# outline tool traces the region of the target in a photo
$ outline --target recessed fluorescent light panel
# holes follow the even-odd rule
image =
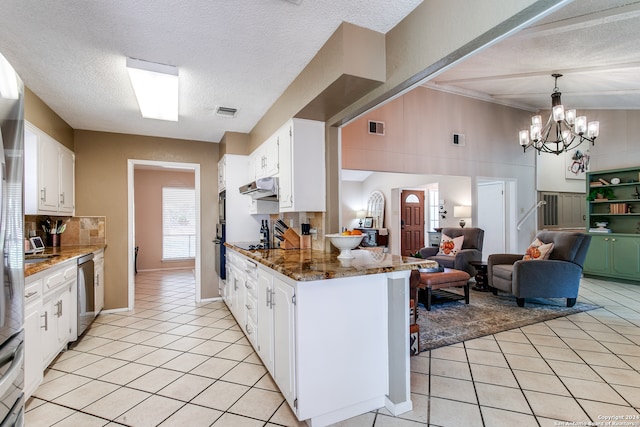
[[[7,99],[18,99],[18,88],[17,77],[15,72],[13,68],[1,53],[0,55],[0,97]]]
[[[178,67],[136,59],[128,58],[126,64],[130,79],[143,117],[161,120],[174,121],[178,121]]]

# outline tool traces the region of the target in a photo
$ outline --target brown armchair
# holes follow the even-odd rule
[[[568,307],[575,305],[578,294],[583,265],[592,236],[577,232],[543,231],[538,233],[536,237],[545,244],[553,242],[554,246],[547,260],[523,260],[523,254],[489,254],[487,271],[488,277],[488,285],[492,288],[494,295],[499,290],[515,295],[518,306],[523,307],[525,303],[525,298],[566,298]]]
[[[443,228],[441,232],[446,235],[452,238],[464,236],[462,248],[455,256],[437,255],[440,247],[426,247],[419,250],[421,257],[438,262],[442,266],[448,268],[464,271],[468,273],[473,277],[476,273],[475,268],[469,264],[470,261],[482,261],[482,250],[483,246],[484,230],[477,228],[469,227],[471,228]]]

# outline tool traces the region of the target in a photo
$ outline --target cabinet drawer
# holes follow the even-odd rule
[[[43,280],[39,279],[31,283],[27,283],[25,286],[25,305],[29,304],[30,302],[39,300],[42,296],[42,290]]]
[[[52,289],[61,284],[65,282],[65,272],[66,271],[62,270],[47,276],[44,280],[45,280],[45,289],[48,290]]]
[[[257,323],[257,300],[254,296],[248,295],[247,296],[245,306],[247,310],[246,309],[247,314],[247,318],[255,323]]]

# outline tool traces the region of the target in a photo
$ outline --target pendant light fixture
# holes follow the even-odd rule
[[[542,116],[538,115],[532,117],[532,124],[529,130],[522,130],[519,134],[519,142],[525,152],[530,147],[535,148],[539,153],[544,152],[558,155],[563,152],[576,147],[586,140],[594,144],[595,140],[599,134],[599,121],[587,122],[586,116],[576,116],[576,110],[565,110],[561,100],[561,94],[556,81],[563,75],[555,73],[551,75],[555,80],[555,87],[551,95],[552,103],[552,111],[546,124],[542,125]]]

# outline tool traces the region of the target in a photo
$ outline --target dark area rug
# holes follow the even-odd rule
[[[418,321],[420,332],[420,351],[428,350],[540,322],[580,312],[592,310],[601,307],[579,301],[572,307],[566,307],[566,299],[553,299],[537,298],[527,299],[524,307],[518,307],[514,296],[504,294],[494,295],[490,292],[479,292],[471,290],[469,306],[465,304],[464,300],[445,302],[432,305],[431,311],[427,311],[423,304],[418,304]]]

